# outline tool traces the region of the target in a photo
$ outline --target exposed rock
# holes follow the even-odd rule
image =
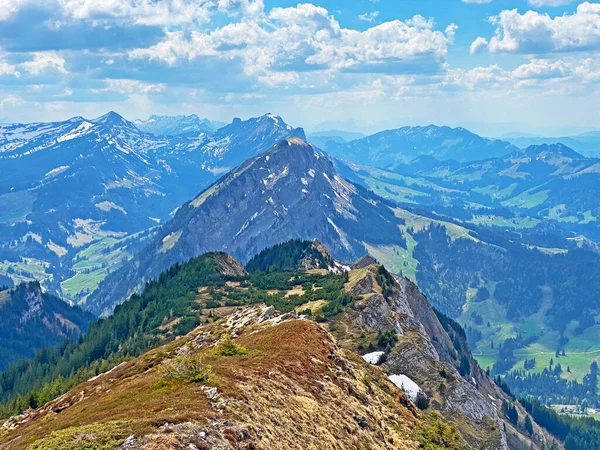
[[[236,277],[245,275],[246,273],[243,266],[236,259],[229,255],[224,253],[220,253],[215,255],[215,260],[219,267],[222,274],[226,276],[232,276]]]
[[[367,267],[371,265],[376,265],[380,263],[375,259],[375,258],[370,255],[366,255],[361,258],[353,264],[352,263],[351,268],[352,270],[361,269]]]
[[[468,380],[460,376],[457,369],[458,363],[451,355],[450,349],[454,350],[454,344],[426,299],[414,284],[405,278],[393,277],[392,286],[386,285],[385,289],[378,283],[386,277],[380,274],[378,265],[365,265],[371,260],[365,260],[361,267],[351,273],[349,287],[352,293],[361,297],[355,303],[356,314],[347,315],[360,329],[382,331],[395,330],[398,337],[397,345],[387,349],[382,368],[390,375],[405,375],[415,382],[429,397],[443,399],[441,404],[435,400],[431,401],[432,406],[447,416],[456,419],[459,415],[465,419],[458,421],[461,433],[473,446],[488,445],[490,423],[495,430],[495,444],[488,448],[506,449],[506,438],[495,406]],[[475,376],[482,378],[485,374],[477,372],[478,366],[473,362]],[[445,378],[440,375],[443,370]]]

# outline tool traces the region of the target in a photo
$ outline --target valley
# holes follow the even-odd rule
[[[237,263],[226,263],[230,282],[199,288],[194,296],[180,292],[152,313],[171,307],[169,317],[155,318],[134,341],[128,331],[118,339],[124,352],[105,349],[82,365],[72,353],[62,365],[77,367],[78,375],[49,371],[40,378],[44,384],[65,376],[60,385],[30,384],[37,407],[94,376],[211,322],[225,320],[250,304],[270,305],[282,314],[302,315],[327,326],[339,344],[359,353],[376,351],[386,324],[370,325],[377,333],[361,331],[345,319],[362,303],[343,284],[358,285],[371,271],[359,266],[343,277],[352,262],[367,254],[395,275],[418,285],[445,324],[459,323],[461,339],[474,350],[468,366],[481,368],[480,376],[501,379],[515,396],[531,395],[548,405],[597,404],[599,384],[593,368],[600,351],[597,341],[600,291],[593,281],[600,273],[595,205],[589,200],[600,186],[594,182],[596,162],[560,145],[516,150],[497,142],[485,144],[511,152],[481,161],[438,161],[425,153],[412,161],[373,167],[333,157],[306,141],[302,129],[294,129],[272,114],[200,133],[199,138],[169,130],[156,137],[137,131],[127,136],[134,125],[113,114],[90,123],[109,124],[124,146],[144,141],[149,148],[132,159],[148,163],[151,154],[172,159],[158,162],[159,171],[148,175],[119,178],[119,164],[104,174],[101,183],[84,191],[94,199],[93,209],[51,208],[42,213],[38,199],[51,194],[45,181],[19,192],[35,192],[32,204],[25,194],[5,194],[4,199],[17,199],[17,216],[5,217],[4,226],[12,236],[0,243],[1,275],[13,283],[37,280],[48,291],[109,321],[103,327],[123,326],[122,305],[139,302],[151,281],[207,252],[226,252],[266,275],[239,281],[243,268]],[[304,248],[292,251],[288,266],[278,266],[282,254],[291,251],[288,246],[270,248],[289,239],[318,240],[326,251]],[[478,441],[480,433],[457,424],[464,439]],[[24,397],[6,398],[9,410],[21,411]],[[89,353],[104,331],[91,325]],[[463,362],[453,349],[445,358],[459,370]],[[433,390],[434,382],[415,372],[409,376]],[[231,150],[214,152],[218,133]],[[299,253],[304,255],[302,266],[307,275],[294,274]],[[583,190],[588,193],[575,213],[572,204]],[[192,178],[192,168],[202,160],[203,176]],[[163,123],[170,130],[176,130],[177,118]],[[499,398],[498,388],[492,383],[490,397]],[[166,151],[169,145],[179,150],[184,143],[194,149]],[[249,138],[258,143],[239,152]],[[417,341],[407,341],[421,350],[426,351]],[[114,197],[111,190],[129,190]],[[217,168],[232,163],[233,170]],[[185,179],[195,180],[181,189]]]

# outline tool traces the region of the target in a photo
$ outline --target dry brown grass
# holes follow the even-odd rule
[[[417,449],[413,431],[420,420],[403,393],[391,384],[379,369],[366,364],[357,356],[338,349],[330,334],[314,322],[294,320],[277,325],[246,330],[234,343],[248,349],[248,354],[224,357],[214,353],[214,344],[225,333],[219,323],[203,327],[187,336],[151,352],[69,392],[66,396],[33,415],[30,421],[0,438],[0,442],[11,442],[10,449],[22,449],[54,432],[68,429],[76,431],[95,424],[123,423],[125,435],[148,436],[148,448],[161,448],[166,435],[156,430],[165,423],[180,424],[190,422],[211,428],[211,434],[227,440],[227,430],[213,425],[221,419],[242,428],[249,436],[243,445],[256,441],[258,448],[281,449]],[[165,359],[191,351],[202,358],[203,363],[212,367],[212,375],[219,394],[218,399],[208,399],[202,383],[175,381],[156,383],[161,378],[158,369]],[[175,442],[189,442],[175,433],[168,438]],[[369,387],[359,380],[370,379]],[[249,448],[236,443],[233,448]]]

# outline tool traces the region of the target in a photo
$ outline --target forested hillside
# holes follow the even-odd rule
[[[37,282],[21,284],[11,289],[0,290],[0,371],[7,369],[10,364],[22,358],[33,358],[38,348],[57,346],[67,340],[75,340],[85,333],[94,316],[77,307],[71,307],[60,299],[43,292]],[[44,355],[40,355],[41,360],[47,362]]]

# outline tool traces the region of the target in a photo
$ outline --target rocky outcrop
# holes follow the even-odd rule
[[[234,258],[228,254],[224,253],[215,254],[215,261],[219,267],[221,274],[225,276],[238,277],[246,275],[246,272],[243,266]]]
[[[365,255],[356,262],[350,266],[352,270],[361,269],[369,266],[375,264],[379,264],[379,263],[375,258],[370,255]]]
[[[458,424],[463,437],[475,448],[507,449],[506,436],[496,407],[485,394],[479,392],[477,379],[469,373],[462,377],[457,370],[461,356],[457,354],[454,344],[425,297],[410,280],[400,277],[392,277],[378,265],[365,265],[366,261],[362,261],[350,275],[346,289],[360,297],[354,304],[354,312],[348,312],[345,321],[347,327],[356,326],[364,332],[375,332],[396,331],[397,343],[382,348],[386,353],[382,367],[389,375],[404,375],[415,381],[430,399],[430,405]],[[485,377],[473,361],[473,375],[480,379]],[[488,387],[492,384],[487,379]]]

